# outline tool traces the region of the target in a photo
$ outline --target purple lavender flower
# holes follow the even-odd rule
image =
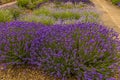
[[[15,22],[1,23],[0,24],[0,63],[3,63],[7,65],[28,65],[34,69],[34,68],[38,69],[43,70],[44,73],[61,79],[66,80],[72,77],[73,78],[81,79],[86,80],[103,80],[109,78],[114,71],[114,68],[109,68],[118,61],[117,55],[118,55],[120,44],[120,39],[118,38],[118,34],[114,31],[105,27],[105,26],[94,23],[82,23],[66,25],[59,25],[45,26],[40,24],[40,23],[29,22],[25,22],[13,21]]]

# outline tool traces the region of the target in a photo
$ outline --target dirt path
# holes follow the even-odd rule
[[[2,9],[8,7],[8,8],[14,5],[14,3],[15,5],[17,1],[13,1],[15,2],[11,2],[6,4],[0,5],[0,9]]]
[[[95,5],[98,10],[100,11],[101,15],[101,19],[103,20],[104,24],[110,27],[111,28],[112,28],[118,32],[120,32],[120,8],[117,7],[113,5],[107,0],[91,0]]]

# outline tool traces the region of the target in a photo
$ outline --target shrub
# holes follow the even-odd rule
[[[40,14],[45,15],[47,16],[50,15],[51,11],[49,11],[49,9],[42,7],[39,9],[37,9],[32,12],[36,15],[42,15]]]
[[[89,2],[91,0],[50,0],[48,1],[57,2],[71,2],[75,3],[82,2]]]
[[[36,16],[34,15],[28,15],[23,17],[19,20],[24,21],[32,22],[36,22],[46,25],[53,25],[55,23],[55,19],[51,17],[43,15]]]
[[[37,7],[39,4],[44,2],[48,0],[17,0],[18,2],[17,1],[18,5],[18,6],[29,9],[33,9]]]
[[[81,18],[77,21],[81,22],[85,22],[83,23],[88,22],[100,22],[99,16],[97,12],[96,14],[94,11],[83,11],[81,14]]]
[[[18,6],[23,7],[27,7],[27,5],[29,2],[29,0],[17,0]]]
[[[110,0],[113,2],[111,3],[118,5],[116,4],[120,3],[120,0]]]
[[[46,26],[39,24],[31,22],[31,23],[26,22],[22,22],[14,21],[16,22],[5,23],[7,24],[1,23],[0,26],[0,62],[4,63],[5,65],[9,65],[22,64],[26,65],[26,64],[34,68],[39,69],[52,76],[54,76],[54,78],[67,79],[72,77],[75,78],[82,80],[86,80],[90,79],[93,80],[103,80],[112,76],[113,71],[114,73],[114,67],[112,70],[111,67],[113,64],[117,62],[117,56],[119,51],[120,45],[120,41],[118,37],[118,34],[112,30],[107,29],[105,26],[100,25],[93,23],[86,23],[69,25],[65,25],[61,26],[61,25]]]
[[[37,16],[39,17],[40,15],[44,15],[48,17],[54,18],[56,19],[55,24],[66,24],[66,23],[68,24],[82,22],[95,22],[99,23],[100,22],[99,15],[95,10],[94,12],[94,8],[90,7],[92,8],[89,8],[85,5],[81,3],[80,4],[64,3],[61,5],[63,7],[60,7],[60,4],[58,7],[56,4],[52,3],[53,4],[47,4],[43,6],[40,7],[40,8],[33,11],[33,15],[36,15],[37,18]],[[68,5],[72,6],[70,5],[72,5],[73,8],[68,8],[67,4]],[[80,5],[84,7],[81,9],[80,10]]]
[[[42,4],[40,3],[48,2],[49,1],[58,3],[63,2],[71,2],[75,3],[82,2],[89,2],[89,0],[17,0],[18,2],[17,1],[18,5],[18,6],[29,9],[33,9],[38,7]]]
[[[68,3],[64,3],[59,6],[60,7],[64,9],[72,9],[77,8],[81,9],[87,7],[87,5],[83,3],[75,4],[74,4],[70,2],[66,2]]]
[[[35,66],[45,72],[45,73],[50,75],[53,76],[58,79],[59,78],[65,80],[72,77],[76,78],[79,80],[89,80],[87,79],[96,80],[103,80],[113,75],[114,69],[110,69],[110,66],[117,62],[118,47],[120,47],[120,40],[118,39],[118,35],[117,33],[113,31],[108,29],[104,26],[92,23],[84,23],[82,24],[65,25],[63,26],[59,25],[55,25],[50,27],[45,27],[38,31],[36,35],[36,37],[32,42],[30,50],[31,54],[31,65]]]
[[[22,64],[26,65],[27,61],[27,59],[30,55],[29,50],[28,52],[28,47],[29,49],[31,45],[30,43],[35,36],[34,34],[36,33],[34,32],[40,28],[37,26],[42,26],[42,25],[34,23],[21,22],[15,21],[16,22],[11,22],[4,24],[5,23],[0,23],[0,63],[6,64],[6,66],[8,66],[13,65],[11,66],[18,64],[16,65],[20,64],[18,65]]]
[[[68,11],[63,11],[65,12],[55,12],[50,15],[57,19],[79,19],[80,18],[80,14],[78,13],[76,13]]]
[[[13,18],[13,17],[9,10],[0,10],[0,22],[7,22],[12,20]]]
[[[20,16],[21,12],[20,9],[16,8],[12,8],[14,9],[10,9],[10,12],[13,16],[14,20],[18,20],[16,19]]]
[[[80,14],[76,12],[69,11],[65,9],[66,10],[61,10],[60,8],[56,9],[57,8],[49,8],[49,9],[46,7],[41,7],[40,9],[34,10],[33,14],[34,12],[34,14],[39,16],[39,15],[43,14],[41,15],[50,16],[56,18],[57,20],[60,19],[64,19],[62,20],[67,19],[79,19],[80,18]]]

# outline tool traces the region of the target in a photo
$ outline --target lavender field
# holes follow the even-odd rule
[[[120,42],[119,33],[115,31],[115,30],[104,25],[100,17],[100,13],[94,6],[91,1],[87,0],[16,0],[18,1],[15,8],[5,9],[0,9],[0,80],[118,80],[120,64],[119,62],[120,54]]]

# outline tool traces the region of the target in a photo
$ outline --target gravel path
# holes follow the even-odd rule
[[[16,1],[9,3],[1,5],[0,4],[0,9],[8,8],[16,4],[18,2]]]
[[[111,2],[110,4],[109,0],[91,0],[95,5],[97,9],[101,12],[101,18],[103,21],[105,25],[109,26],[114,29],[118,32],[120,32],[120,8],[116,6],[114,6]]]

